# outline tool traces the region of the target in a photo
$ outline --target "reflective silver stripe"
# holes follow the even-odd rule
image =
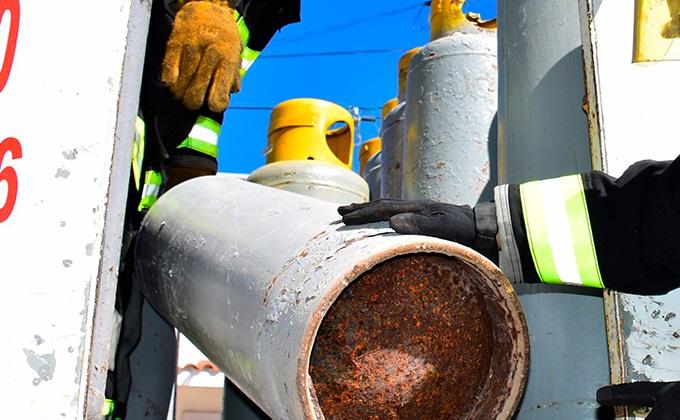
[[[241,62],[240,71],[242,77],[252,65],[257,58],[261,52],[250,49],[245,45],[241,54]]]
[[[160,194],[161,187],[163,183],[163,178],[161,173],[153,170],[145,171],[144,185],[140,202],[137,209],[140,211],[148,210],[156,201]]]
[[[499,267],[503,273],[507,276],[511,283],[516,284],[523,282],[523,274],[520,256],[512,225],[508,193],[509,185],[502,185],[494,188],[494,200],[496,204],[496,213],[500,246],[499,255]]]
[[[244,73],[247,72],[250,67],[251,67],[255,60],[251,60],[244,58],[242,58],[241,61],[241,69]]]
[[[211,145],[215,146],[218,144],[219,132],[215,132],[208,128],[197,124],[193,126],[193,127],[189,134],[188,138],[189,137],[200,140]]]
[[[132,158],[132,165],[133,173],[136,189],[139,190],[141,181],[145,143],[145,125],[143,120],[138,116],[135,122],[135,136],[133,141]]]
[[[217,159],[218,151],[218,144],[221,127],[219,123],[207,117],[199,116],[188,136],[178,147],[181,148],[188,148],[210,156]]]
[[[160,190],[160,185],[149,184],[145,184],[143,188],[142,195],[143,198],[150,197],[158,197]]]

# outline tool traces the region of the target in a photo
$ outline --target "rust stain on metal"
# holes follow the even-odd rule
[[[479,273],[458,259],[432,254],[418,254],[393,258],[375,267],[362,275],[346,288],[327,313],[319,329],[311,356],[309,371],[318,403],[326,419],[355,418],[370,419],[497,418],[500,401],[507,400],[513,380],[523,380],[512,363],[513,342],[520,333],[508,323],[507,307],[486,296],[494,296],[490,283],[481,282]]]
[[[306,242],[305,246],[300,253],[294,256],[285,263],[284,264],[279,272],[273,277],[268,286],[262,300],[263,305],[267,303],[270,293],[274,286],[277,282],[282,272],[295,262],[299,257],[305,258],[308,254],[307,248],[315,241],[327,234],[328,234],[328,229],[324,229]]]

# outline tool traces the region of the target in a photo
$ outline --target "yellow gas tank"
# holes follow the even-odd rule
[[[381,137],[375,137],[361,144],[359,155],[359,160],[360,166],[359,175],[363,176],[367,161],[377,153],[381,150]]]
[[[352,170],[355,126],[352,115],[345,109],[334,103],[318,99],[300,98],[285,101],[276,106],[271,114],[268,135],[268,146],[266,150],[266,163],[295,160],[312,160],[330,163]]]

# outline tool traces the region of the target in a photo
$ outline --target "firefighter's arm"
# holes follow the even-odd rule
[[[497,187],[495,191],[500,244],[500,265],[506,274],[518,281],[584,285],[643,295],[664,294],[680,286],[680,265],[677,260],[680,250],[680,158],[672,162],[642,161],[631,166],[620,178],[616,179],[601,172],[592,172],[523,184]]]
[[[186,0],[182,5],[175,18],[172,31],[166,47],[161,79],[169,88],[174,95],[181,99],[186,107],[192,110],[198,110],[205,102],[212,112],[222,112],[229,106],[230,92],[237,92],[240,88],[241,40],[235,18],[234,10],[223,0]]]
[[[600,172],[593,172],[552,179],[496,187],[494,203],[480,203],[473,209],[443,203],[383,200],[371,203],[343,207],[339,209],[346,225],[385,220],[399,233],[421,234],[440,237],[470,246],[496,262],[512,282],[539,282],[557,284],[570,284],[610,289],[639,294],[662,294],[680,286],[680,264],[676,261],[680,251],[680,158],[673,162],[640,162],[630,167],[622,177],[615,179]],[[488,238],[496,236],[498,249],[490,252]]]

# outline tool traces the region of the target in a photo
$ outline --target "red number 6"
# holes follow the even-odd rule
[[[9,11],[11,15],[11,19],[9,25],[9,35],[5,52],[5,55],[0,68],[0,92],[3,90],[8,80],[12,65],[16,48],[18,34],[20,13],[20,7],[19,0],[0,0],[0,24],[6,11]]]
[[[18,188],[18,179],[16,171],[10,166],[0,170],[0,182],[5,181],[8,185],[7,197],[4,204],[0,208],[0,223],[1,223],[8,219],[14,207],[16,201]],[[10,137],[3,140],[0,144],[0,168],[2,168],[2,163],[6,154],[10,152],[12,159],[18,159],[22,157],[22,149],[19,141],[15,138]]]

